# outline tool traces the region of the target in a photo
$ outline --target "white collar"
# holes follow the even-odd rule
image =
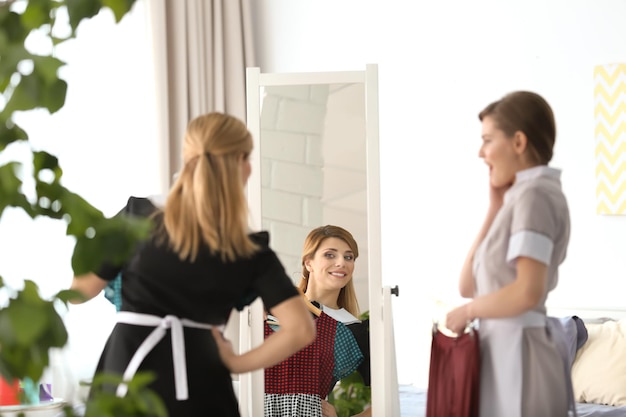
[[[324,305],[321,305],[321,309],[323,312],[337,321],[344,323],[342,324],[360,323],[361,321],[349,312],[344,308],[338,309],[334,309]]]
[[[530,168],[526,169],[516,172],[516,183],[525,181],[544,176],[553,178],[559,180],[561,174],[561,170],[544,165],[540,165]]]

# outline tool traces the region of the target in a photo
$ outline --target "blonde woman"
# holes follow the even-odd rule
[[[105,346],[96,371],[123,374],[126,380],[139,371],[153,371],[157,378],[150,386],[164,401],[170,416],[239,416],[238,405],[232,386],[231,373],[243,373],[274,365],[311,342],[315,335],[314,323],[304,303],[275,254],[269,247],[267,234],[249,234],[247,222],[248,208],[243,190],[252,169],[248,158],[252,148],[252,138],[245,125],[239,120],[221,113],[209,113],[189,122],[183,145],[183,167],[168,195],[163,209],[159,209],[148,199],[130,198],[124,210],[128,215],[152,217],[154,226],[151,236],[137,247],[133,256],[124,265],[104,265],[96,273],[74,279],[73,288],[80,290],[84,284],[89,298],[89,282],[113,280],[121,270],[123,277],[122,303],[117,322]],[[256,295],[260,296],[266,308],[281,321],[282,329],[256,348],[241,355],[235,355],[229,342],[223,339],[220,329],[226,323],[233,308],[251,301]],[[118,396],[126,395],[126,387],[123,383],[115,389]]]

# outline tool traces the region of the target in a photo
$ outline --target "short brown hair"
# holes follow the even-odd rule
[[[478,114],[481,121],[488,116],[492,118],[496,124],[508,137],[512,137],[518,130],[526,135],[533,158],[540,164],[547,164],[552,158],[556,135],[556,126],[553,111],[545,99],[536,93],[525,91],[516,91],[506,95],[501,99],[490,104]]]

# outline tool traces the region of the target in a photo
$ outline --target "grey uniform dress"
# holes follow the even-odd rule
[[[496,216],[491,227],[475,254],[473,267],[477,296],[492,293],[516,280],[516,260],[520,257],[530,257],[548,266],[547,288],[541,300],[533,310],[512,318],[490,319],[481,319],[479,323],[481,347],[481,378],[480,417],[564,417],[568,415],[568,391],[571,387],[564,362],[559,352],[555,332],[550,326],[546,313],[545,303],[548,293],[556,287],[558,280],[558,267],[565,258],[570,232],[569,209],[561,188],[559,170],[542,165],[518,172],[513,186],[505,193],[503,205]]]

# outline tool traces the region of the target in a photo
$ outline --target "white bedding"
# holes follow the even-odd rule
[[[593,404],[589,404],[577,403],[577,409],[578,417],[626,417],[626,407],[616,407],[604,405]]]

